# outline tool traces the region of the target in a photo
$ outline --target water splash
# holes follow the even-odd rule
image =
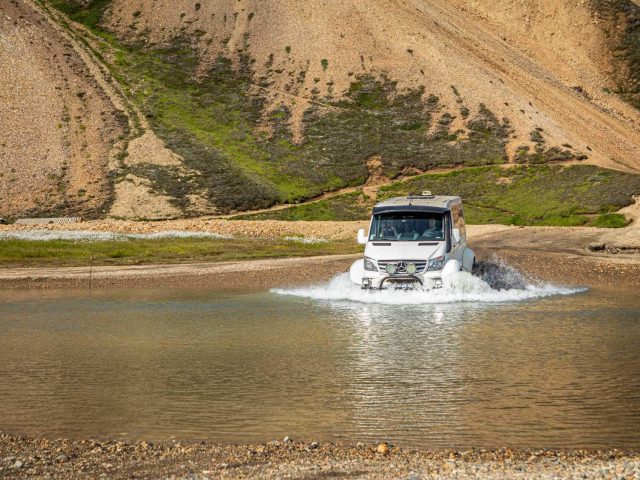
[[[436,304],[464,302],[491,303],[520,301],[557,295],[569,295],[585,291],[585,288],[556,286],[529,279],[516,269],[503,263],[486,262],[479,265],[476,275],[465,272],[456,273],[445,281],[442,289],[428,289],[398,290],[389,289],[380,291],[364,290],[358,285],[352,284],[348,273],[339,274],[325,284],[307,287],[286,289],[272,289],[272,293],[304,297],[318,300],[339,301],[346,301],[366,303],[400,305]]]

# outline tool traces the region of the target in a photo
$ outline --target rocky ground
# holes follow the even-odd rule
[[[510,479],[539,478],[602,478],[631,479],[640,478],[640,451],[596,451],[514,450],[507,448],[492,450],[448,450],[432,451],[403,449],[384,443],[369,445],[360,443],[356,445],[293,441],[287,438],[265,444],[240,446],[201,443],[187,444],[176,443],[161,444],[87,440],[82,441],[37,439],[7,435],[0,435],[0,478],[190,478],[194,479],[221,478],[233,479],[256,478],[326,479],[337,478],[397,479],[470,478]]]

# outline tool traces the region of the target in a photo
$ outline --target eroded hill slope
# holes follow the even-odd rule
[[[97,81],[94,73],[85,63],[70,40],[50,25],[46,17],[23,2],[2,2],[0,12],[0,216],[9,217],[28,214],[77,214],[98,216],[108,211],[112,200],[112,193],[109,164],[117,153],[117,139],[127,133],[126,120],[114,106]]]

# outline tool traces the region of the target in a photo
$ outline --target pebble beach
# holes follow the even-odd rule
[[[337,478],[372,479],[404,479],[408,480],[453,478],[522,479],[552,479],[565,478],[588,479],[640,479],[640,451],[618,450],[584,450],[568,451],[545,449],[514,449],[510,448],[430,451],[405,449],[382,442],[374,444],[338,444],[296,440],[288,438],[257,445],[222,445],[202,443],[180,443],[154,444],[147,442],[124,442],[89,440],[51,440],[5,435],[0,435],[0,478],[123,478],[246,479],[252,478],[329,479]]]

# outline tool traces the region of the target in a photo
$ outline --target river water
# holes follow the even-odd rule
[[[463,278],[455,285],[436,292],[362,292],[341,275],[330,283],[312,288],[237,293],[182,289],[0,292],[0,431],[49,437],[202,440],[239,443],[270,441],[287,435],[311,441],[390,441],[396,445],[422,447],[640,447],[640,297],[632,289],[568,289],[541,285],[498,291],[476,279]]]

